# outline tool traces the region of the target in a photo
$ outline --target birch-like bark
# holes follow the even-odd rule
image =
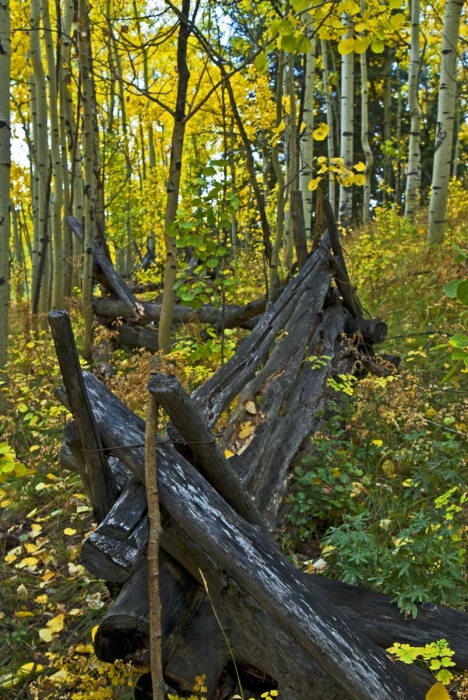
[[[285,180],[283,171],[279,156],[279,140],[272,147],[272,161],[277,181],[277,200],[275,237],[272,249],[272,256],[270,270],[269,289],[268,289],[270,301],[274,301],[278,295],[280,283],[279,277],[280,255],[284,236]],[[278,55],[278,64],[276,80],[276,112],[275,125],[276,129],[281,123],[283,118],[283,92],[285,61],[285,55],[283,50],[279,50]]]
[[[190,0],[183,0],[181,10],[181,16],[186,19],[180,23],[177,52],[177,64],[178,78],[176,104],[172,137],[169,178],[167,184],[167,196],[165,214],[165,227],[164,234],[166,250],[166,256],[161,314],[158,336],[159,347],[161,351],[167,353],[170,348],[170,339],[173,311],[175,302],[174,285],[176,281],[177,265],[177,252],[174,228],[176,217],[180,186],[183,150],[186,124],[185,117],[188,83],[190,75],[187,63],[187,45],[190,32],[190,25],[188,21],[190,9]]]
[[[302,198],[306,235],[307,239],[310,240],[312,236],[312,205],[313,197],[308,185],[313,176],[313,156],[314,148],[313,144],[314,114],[313,115],[314,103],[315,63],[316,47],[316,42],[314,34],[313,17],[308,13],[306,13],[306,23],[305,34],[312,44],[311,50],[305,55],[305,75],[303,109],[302,121],[305,126],[300,137],[300,154],[301,158],[300,167],[300,189],[302,193]]]
[[[286,216],[286,224],[285,233],[286,247],[285,264],[286,270],[291,270],[294,260],[294,223],[292,215],[292,201],[291,192],[298,189],[299,179],[297,112],[294,72],[294,57],[290,55],[288,60],[287,83],[287,88],[286,92],[289,97],[290,110],[289,121],[289,158],[287,162],[287,181],[286,186],[287,190],[288,206]]]
[[[4,371],[7,359],[8,319],[9,315],[10,285],[9,267],[10,261],[9,247],[10,229],[10,84],[10,23],[9,0],[0,0],[0,381],[4,382],[6,378]],[[8,408],[5,396],[0,385],[0,415]]]
[[[78,45],[80,60],[80,69],[82,93],[83,115],[83,149],[85,164],[85,230],[82,293],[81,298],[84,323],[84,336],[83,353],[85,358],[92,359],[93,331],[92,293],[93,282],[94,240],[98,239],[97,230],[97,179],[100,175],[96,171],[96,158],[99,159],[99,153],[94,153],[95,145],[99,135],[94,133],[97,126],[95,119],[95,98],[90,37],[89,14],[88,0],[78,0]]]
[[[48,309],[47,298],[48,293],[47,272],[47,261],[45,260],[41,277],[39,277],[39,263],[42,249],[46,244],[44,237],[48,223],[47,188],[49,165],[49,149],[47,128],[48,122],[46,86],[46,79],[41,55],[40,28],[41,11],[40,0],[31,0],[30,15],[30,56],[33,70],[35,93],[35,111],[32,116],[36,118],[36,123],[33,127],[33,135],[35,139],[35,182],[37,201],[37,235],[38,239],[33,262],[33,298],[40,299],[40,310],[45,313]]]
[[[341,86],[341,134],[340,157],[344,159],[344,164],[348,169],[352,168],[353,160],[354,118],[354,51],[342,57]],[[340,185],[339,216],[339,220],[342,225],[347,226],[351,224],[353,215],[352,204],[352,188]],[[353,38],[354,34],[353,29],[353,24],[349,16],[345,13],[342,17],[342,25],[347,28],[345,39]]]
[[[365,182],[363,189],[363,203],[362,220],[365,224],[369,222],[370,217],[371,180],[373,164],[373,154],[370,146],[369,137],[368,77],[367,56],[367,51],[360,54],[361,84],[361,139],[362,147],[365,157],[365,163],[366,167],[364,172]],[[361,13],[364,14],[366,7],[365,0],[361,0]]]
[[[326,105],[327,121],[329,128],[329,132],[327,136],[327,145],[329,162],[335,157],[334,138],[335,126],[332,101],[328,62],[328,42],[321,38],[322,67],[323,71],[323,88]],[[335,213],[336,198],[335,177],[329,176],[329,200],[332,207],[333,213]]]
[[[390,144],[392,135],[392,80],[392,50],[389,46],[384,49],[384,64],[383,68],[384,74],[384,89],[383,104],[384,110],[383,133],[383,138],[384,146]],[[390,154],[385,149],[383,158],[384,168],[384,183],[387,188],[392,184],[392,162]],[[384,187],[384,202],[387,198],[387,191]]]
[[[418,203],[421,181],[421,155],[420,151],[421,123],[422,115],[418,99],[420,67],[420,0],[411,0],[411,45],[410,68],[408,87],[408,98],[411,121],[408,160],[405,200],[405,216],[412,219]]]
[[[396,80],[398,88],[397,99],[396,139],[395,178],[395,183],[394,202],[399,206],[401,202],[401,181],[402,177],[401,158],[401,152],[403,117],[403,98],[400,66],[398,65],[396,69]]]
[[[431,195],[429,207],[428,234],[428,244],[441,243],[444,238],[448,190],[452,161],[452,153],[456,100],[457,72],[457,52],[461,14],[463,6],[463,0],[446,0],[442,41],[440,79],[438,101],[437,124]]]
[[[65,267],[63,253],[62,222],[63,184],[62,163],[60,147],[60,133],[58,103],[57,74],[53,37],[49,9],[49,0],[41,0],[41,6],[47,70],[47,84],[49,111],[53,185],[53,193],[51,197],[51,228],[53,247],[53,290],[52,303],[55,308],[63,308],[63,296]]]

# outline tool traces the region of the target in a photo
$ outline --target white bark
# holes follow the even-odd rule
[[[45,313],[48,309],[48,267],[47,262],[41,280],[37,279],[38,265],[41,248],[44,243],[43,239],[46,228],[46,220],[48,216],[47,195],[47,186],[49,166],[49,150],[47,126],[47,107],[46,80],[41,55],[40,32],[40,17],[41,13],[40,0],[31,0],[30,17],[31,21],[30,34],[30,55],[34,75],[35,97],[35,111],[32,117],[37,119],[33,129],[35,140],[35,172],[37,204],[37,230],[39,238],[39,248],[36,252],[36,260],[33,260],[33,299],[37,294],[37,285],[40,284],[40,310]]]
[[[10,27],[9,0],[0,0],[0,380],[4,381],[5,377],[1,374],[6,365],[7,355],[8,317],[10,292],[9,267],[10,258],[9,251],[10,217],[10,88],[9,84],[10,76]],[[6,400],[0,386],[0,415],[6,408]]]
[[[58,104],[57,78],[54,43],[49,11],[49,0],[42,0],[41,7],[43,21],[44,41],[46,49],[47,81],[50,125],[51,129],[51,147],[53,182],[53,198],[51,210],[51,222],[53,246],[53,307],[62,309],[65,267],[63,253],[62,223],[63,183]]]
[[[420,68],[420,0],[412,0],[411,7],[411,47],[410,68],[408,88],[408,94],[411,123],[405,201],[405,216],[412,219],[418,202],[421,180],[421,165],[420,138],[422,113],[419,104],[418,95]]]
[[[344,159],[344,164],[348,169],[352,169],[353,161],[354,116],[354,51],[342,57],[341,84],[341,130],[340,157]],[[342,225],[349,226],[351,223],[353,215],[352,204],[352,187],[345,187],[341,184],[340,189],[339,212],[339,220]],[[352,22],[347,14],[344,14],[342,18],[343,26],[348,28],[347,32],[344,37],[345,39],[353,38],[353,27]]]
[[[360,54],[361,82],[361,139],[362,147],[365,157],[365,163],[366,167],[364,172],[365,182],[363,189],[363,206],[362,219],[363,223],[368,223],[370,219],[371,178],[373,165],[373,154],[370,146],[369,137],[369,120],[368,97],[368,79],[367,56],[367,51]],[[361,13],[364,14],[366,5],[365,0],[361,0]]]
[[[443,242],[444,234],[448,189],[452,159],[452,151],[456,101],[457,67],[457,52],[461,14],[463,6],[463,0],[446,0],[442,42],[440,80],[438,102],[437,124],[431,195],[429,210],[428,233],[428,240],[430,244]]]
[[[328,42],[321,38],[322,68],[323,66],[323,87],[326,105],[327,119],[327,123],[329,127],[329,132],[327,136],[328,157],[330,162],[335,156],[334,141],[334,133],[335,129],[331,91],[329,79],[328,56]],[[329,199],[334,213],[335,211],[336,198],[335,189],[335,178],[329,175]]]
[[[312,46],[310,52],[306,55],[303,112],[302,120],[305,125],[301,135],[300,144],[301,167],[300,174],[300,189],[302,193],[302,197],[306,235],[307,239],[311,239],[312,211],[312,193],[308,188],[309,181],[313,178],[313,138],[312,134],[314,127],[314,92],[316,41],[314,35],[313,19],[311,15],[306,12],[306,28],[305,33],[306,37],[310,39]]]

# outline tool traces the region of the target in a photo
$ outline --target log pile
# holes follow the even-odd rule
[[[423,699],[433,677],[410,666],[392,663],[382,649],[396,641],[423,644],[445,637],[456,652],[454,659],[459,668],[468,668],[468,615],[429,604],[421,605],[417,620],[403,620],[389,597],[297,571],[279,550],[273,538],[293,465],[323,421],[331,394],[328,379],[350,371],[354,362],[346,335],[346,327],[366,329],[358,338],[362,348],[384,335],[383,323],[364,321],[361,307],[350,284],[335,232],[330,230],[274,305],[265,311],[233,357],[189,398],[174,376],[154,375],[148,387],[172,420],[166,435],[159,440],[157,458],[163,525],[160,559],[164,673],[167,684],[179,691],[190,691],[196,675],[207,674],[208,697],[212,697],[233,654],[239,669],[253,669],[257,678],[264,678],[287,700]],[[81,371],[67,313],[54,310],[50,320],[64,382],[57,396],[72,412],[75,424],[67,428],[61,460],[81,474],[99,526],[82,545],[82,562],[92,574],[107,581],[115,600],[100,624],[95,640],[97,657],[110,663],[118,659],[149,662],[149,611],[145,552],[148,534],[144,480],[144,421],[132,412],[94,375]],[[238,399],[219,443],[214,434],[219,417]],[[214,605],[231,648],[227,646],[212,610]]]

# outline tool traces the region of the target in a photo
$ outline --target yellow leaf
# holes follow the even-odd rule
[[[24,546],[27,552],[27,553],[31,554],[38,550],[39,548],[40,547],[36,544],[30,543],[25,543],[25,545]]]
[[[58,478],[52,473],[48,473],[47,472],[46,477],[51,480],[55,480]]]
[[[253,401],[249,401],[245,404],[245,408],[248,413],[252,415],[256,415],[257,414],[257,410],[255,405]]]
[[[243,429],[239,432],[238,437],[241,439],[247,438],[249,436],[254,432],[255,428],[255,426],[250,425],[250,426]]]
[[[347,55],[353,52],[354,51],[354,47],[355,41],[353,38],[347,38],[339,42],[338,47],[338,52],[342,55]]]
[[[39,560],[35,557],[25,557],[22,561],[17,564],[17,568],[24,568],[28,567],[32,569],[36,568],[38,561]]]
[[[40,445],[32,445],[29,449],[30,452],[34,452],[40,449]]]
[[[371,42],[368,38],[359,37],[354,40],[354,50],[355,52],[360,54],[365,53]]]
[[[95,636],[99,628],[99,626],[94,626],[91,631],[91,638],[93,642],[95,638]]]
[[[375,41],[371,43],[371,48],[374,53],[382,53],[384,49],[384,44],[383,42]]]
[[[314,140],[324,140],[327,136],[329,132],[329,127],[325,122],[324,124],[323,122],[319,124],[318,128],[313,131],[313,136]]]
[[[353,164],[353,168],[359,172],[363,172],[364,171],[366,167],[364,163],[363,162],[359,162],[354,165]]]
[[[229,458],[233,456],[234,454],[231,450],[227,449],[224,452],[225,457],[229,459]]]
[[[392,28],[396,31],[397,31],[403,27],[405,23],[406,19],[405,20],[405,15],[401,13],[399,13],[392,16],[391,16],[389,21]]]
[[[31,527],[31,531],[34,532],[38,533],[42,530],[42,526],[39,524],[34,523]]]
[[[43,641],[47,643],[51,642],[53,638],[53,634],[52,633],[49,629],[43,628],[39,630],[39,635]]]
[[[355,176],[354,174],[354,184],[358,186],[364,186],[366,182],[366,179],[364,175],[360,174],[356,174]]]
[[[71,528],[65,528],[63,532],[64,532],[65,535],[71,536],[75,534],[76,534],[77,531],[75,529]]]
[[[309,181],[308,188],[309,191],[313,191],[316,190],[322,178],[320,177],[316,177],[316,178]]]
[[[7,563],[13,563],[15,560],[16,562],[17,556],[12,552],[11,552],[6,555],[5,554],[4,561]]]
[[[55,573],[49,570],[45,572],[46,573],[42,576],[42,580],[45,582],[47,582],[50,580],[55,576]]]
[[[381,447],[383,445],[383,441],[380,439],[374,439],[371,444],[376,445],[374,446]]]
[[[8,689],[13,687],[26,678],[34,669],[36,672],[40,672],[44,667],[40,664],[36,664],[33,662],[28,662],[22,666],[15,672],[10,672],[4,675],[0,676],[0,687]]]
[[[437,682],[430,688],[426,695],[426,700],[450,700],[450,696],[445,686],[441,683]]]
[[[59,614],[52,619],[50,620],[46,623],[48,628],[54,633],[58,633],[63,630],[64,626],[64,614]]]
[[[16,611],[15,614],[16,617],[20,619],[28,617],[33,617],[34,615],[32,612],[28,611]]]
[[[38,596],[33,600],[38,604],[43,604],[47,603],[48,599],[48,596],[45,594],[43,594]]]
[[[67,613],[71,616],[79,616],[83,614],[82,610],[78,608],[73,608]]]

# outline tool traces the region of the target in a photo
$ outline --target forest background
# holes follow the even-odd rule
[[[94,364],[96,347],[109,333],[93,324],[93,242],[97,240],[123,277],[144,286],[147,300],[162,295],[159,347],[189,389],[194,389],[234,352],[243,331],[203,329],[196,324],[175,333],[171,330],[174,303],[198,310],[203,305],[243,304],[265,293],[271,302],[324,228],[322,198],[328,195],[340,224],[353,281],[370,316],[381,315],[391,328],[385,350],[402,356],[401,375],[342,381],[338,414],[322,431],[314,460],[299,467],[281,542],[299,565],[393,593],[404,613],[413,614],[416,602],[431,600],[462,606],[466,603],[466,394],[467,214],[466,183],[468,160],[466,7],[462,1],[314,2],[303,0],[244,2],[172,1],[0,0],[0,377],[3,383],[0,452],[2,531],[13,539],[3,565],[6,583],[0,616],[11,642],[4,691],[45,698],[52,670],[64,687],[81,673],[84,693],[98,674],[104,695],[108,689],[88,646],[90,630],[107,593],[99,582],[90,580],[78,562],[78,543],[91,526],[90,513],[75,477],[57,466],[56,453],[66,413],[52,398],[60,377],[43,318],[51,308],[69,308],[78,331],[84,364]],[[148,354],[117,350],[112,388],[143,415]],[[63,221],[71,214],[82,224],[86,239],[81,243]],[[124,669],[118,681],[124,697],[132,675]]]

